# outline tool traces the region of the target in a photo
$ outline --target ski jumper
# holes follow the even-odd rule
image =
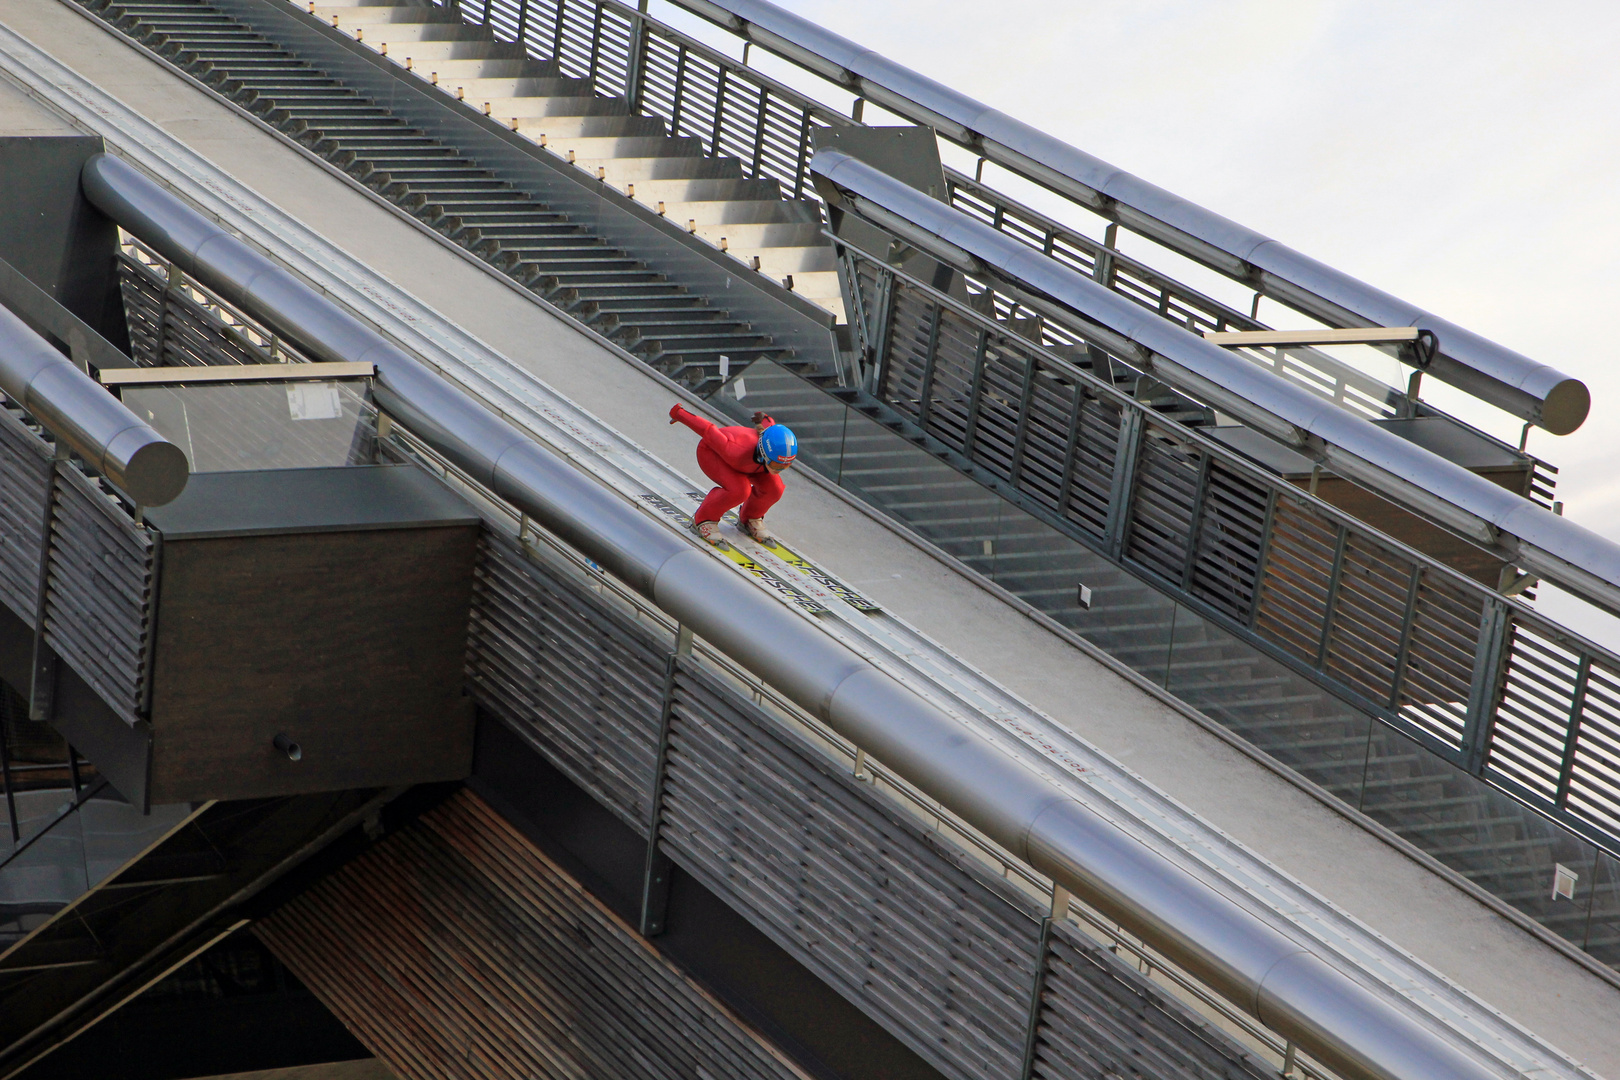
[[[670,411],[671,419],[679,421],[699,434],[700,440],[696,453],[697,461],[704,474],[718,485],[706,497],[694,516],[695,523],[718,522],[726,511],[741,504],[740,518],[744,522],[762,517],[782,496],[786,486],[781,477],[769,471],[755,456],[760,433],[753,427],[721,427],[676,405]],[[762,427],[772,426],[774,421],[765,416]]]

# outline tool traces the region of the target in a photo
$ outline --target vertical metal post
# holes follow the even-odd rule
[[[670,135],[679,135],[681,126],[681,113],[684,100],[684,92],[688,54],[688,48],[683,44],[678,48],[675,74],[673,83],[670,128]]]
[[[937,353],[944,308],[942,304],[936,303],[931,320],[927,347],[919,390],[919,399],[916,418],[920,427],[926,432],[929,418],[932,388],[937,358]]]
[[[48,476],[41,514],[42,532],[39,573],[36,585],[35,629],[33,643],[29,695],[29,718],[35,721],[48,721],[52,714],[56,676],[56,656],[44,640],[49,577],[49,565],[54,517],[56,480],[68,456],[68,447],[58,438]]]
[[[1507,605],[1488,598],[1483,607],[1461,747],[1463,767],[1474,776],[1482,773],[1493,731],[1493,722],[1505,656],[1507,638],[1511,628]]]
[[[672,722],[675,684],[682,659],[691,655],[693,639],[690,629],[683,625],[677,628],[675,648],[668,660],[662,699],[659,734],[649,797],[649,824],[647,832],[639,931],[644,937],[657,936],[664,928],[673,864],[660,850],[658,840],[664,788],[665,769]]]
[[[599,77],[600,54],[602,39],[602,23],[604,12],[604,7],[598,3],[594,8],[588,66],[588,74],[594,89],[601,92],[601,81]]]
[[[1106,550],[1111,558],[1119,558],[1124,547],[1136,474],[1146,427],[1141,407],[1127,406],[1123,409],[1111,479],[1105,537]]]
[[[1112,288],[1114,279],[1114,264],[1113,251],[1117,239],[1118,223],[1110,223],[1105,229],[1103,244],[1104,249],[1097,257],[1094,263],[1093,276],[1095,280],[1106,287]]]
[[[1341,525],[1338,531],[1330,574],[1321,630],[1316,654],[1315,667],[1319,670],[1323,669],[1331,642],[1331,638],[1338,595],[1342,579],[1343,565],[1348,539],[1348,529]]]
[[[878,293],[876,307],[877,321],[871,371],[872,385],[867,389],[876,396],[881,397],[889,367],[893,323],[898,291],[895,275],[888,269],[879,270],[877,279]]]
[[[1246,625],[1252,630],[1256,624],[1264,594],[1264,586],[1271,546],[1279,497],[1278,490],[1274,487],[1268,491],[1267,503],[1262,526],[1257,557],[1254,588]]]
[[[1083,432],[1083,411],[1088,392],[1077,380],[1073,385],[1073,398],[1068,419],[1068,434],[1060,477],[1060,483],[1057,502],[1057,513],[1060,518],[1066,519],[1072,495],[1074,469]]]
[[[1402,619],[1400,641],[1393,669],[1390,694],[1386,702],[1388,707],[1398,711],[1409,664],[1411,647],[1415,626],[1415,616],[1424,568],[1421,563],[1414,563],[1410,577],[1408,591]]]
[[[631,17],[631,34],[626,67],[625,95],[632,113],[639,113],[643,110],[641,100],[644,85],[649,31],[645,17],[648,11],[649,0],[640,0],[636,15]]]
[[[1043,1005],[1044,987],[1048,970],[1048,958],[1054,923],[1067,919],[1069,895],[1066,889],[1054,883],[1051,909],[1046,916],[1041,919],[1037,939],[1036,967],[1027,1014],[1025,1047],[1020,1071],[1021,1080],[1029,1080],[1033,1075],[1038,1044],[1039,1023]]]
[[[1039,357],[1032,352],[1026,352],[1024,381],[1021,390],[1014,435],[1014,443],[1010,459],[1008,481],[1016,488],[1020,484],[1029,427],[1029,416],[1039,368]]]
[[[5,706],[4,713],[0,713],[0,786],[2,786],[8,814],[9,827],[13,844],[20,842],[20,831],[11,773],[9,752],[10,708]],[[5,691],[9,703],[9,691]]]
[[[568,0],[556,0],[551,58],[558,63],[560,73],[566,75],[567,73],[561,69],[563,55],[562,46],[565,30],[566,5]]]
[[[720,139],[721,137],[729,70],[722,65],[718,71],[716,84],[713,121],[709,138],[711,155],[719,156],[721,152]]]
[[[1572,693],[1571,706],[1561,758],[1560,774],[1553,803],[1560,809],[1564,808],[1570,787],[1575,756],[1584,717],[1584,708],[1591,665],[1591,655],[1583,652],[1578,666],[1576,682]]]
[[[520,0],[517,15],[517,42],[527,55],[528,49],[527,43],[528,23],[528,10],[530,0]]]
[[[762,86],[759,90],[759,102],[755,125],[755,139],[752,162],[752,175],[757,177],[762,175],[763,155],[769,106],[769,91]]]
[[[988,328],[981,328],[978,335],[971,374],[968,408],[963,437],[963,453],[971,462],[975,455],[978,424],[983,393],[989,333]]]
[[[803,198],[803,195],[810,152],[812,115],[808,106],[803,109],[798,144],[798,156],[796,164],[791,197],[795,199]]]
[[[1194,502],[1191,510],[1185,549],[1185,562],[1181,584],[1184,590],[1190,591],[1196,565],[1199,548],[1199,536],[1208,499],[1209,479],[1211,467],[1211,456],[1205,451],[1201,456],[1198,479],[1194,491]]]

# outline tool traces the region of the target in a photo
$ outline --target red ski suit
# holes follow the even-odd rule
[[[706,497],[695,515],[695,522],[718,522],[726,511],[741,504],[740,519],[746,521],[761,518],[782,496],[786,486],[780,476],[767,470],[755,457],[760,433],[753,427],[721,427],[676,405],[670,411],[670,419],[679,421],[699,434],[700,440],[696,453],[697,461],[703,472],[718,485]],[[761,427],[773,426],[774,421],[765,416]]]

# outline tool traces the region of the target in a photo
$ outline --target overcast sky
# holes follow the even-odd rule
[[[1132,0],[1104,3],[1087,0],[778,0],[783,6],[1066,140],[1094,155],[1587,382],[1594,396],[1593,416],[1577,434],[1561,438],[1534,430],[1529,449],[1561,468],[1559,489],[1569,516],[1620,541],[1620,0]],[[1516,441],[1519,425],[1493,410],[1471,410],[1467,419]]]

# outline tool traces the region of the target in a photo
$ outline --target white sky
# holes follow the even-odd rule
[[[1620,0],[1113,0],[993,0],[776,0],[792,10],[1195,202],[1585,381],[1594,393],[1593,417],[1572,437],[1532,431],[1529,449],[1561,468],[1559,489],[1569,517],[1620,541]],[[1517,440],[1519,427],[1509,416],[1430,393],[1425,394],[1501,437]]]

